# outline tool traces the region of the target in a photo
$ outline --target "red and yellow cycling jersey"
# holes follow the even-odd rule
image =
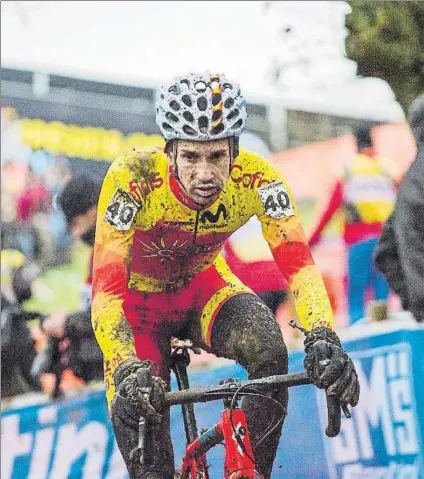
[[[94,250],[93,277],[92,320],[98,342],[104,354],[108,399],[112,397],[111,376],[119,362],[133,356],[141,356],[146,347],[141,336],[147,331],[157,331],[158,314],[152,304],[158,305],[162,300],[164,311],[168,306],[164,303],[178,301],[188,309],[195,303],[199,309],[203,339],[208,343],[212,321],[221,305],[232,295],[249,291],[229,270],[220,252],[223,245],[230,235],[255,215],[260,219],[264,236],[270,247],[274,258],[292,291],[298,316],[307,329],[320,325],[333,326],[333,318],[329,300],[320,274],[309,251],[291,191],[280,173],[268,161],[256,154],[242,149],[232,167],[229,179],[217,200],[207,207],[201,207],[190,200],[181,188],[170,167],[164,151],[140,149],[125,154],[113,162],[106,175],[99,200],[96,239]],[[136,318],[137,313],[146,318],[142,328]]]

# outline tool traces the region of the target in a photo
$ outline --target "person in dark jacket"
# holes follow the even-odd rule
[[[90,259],[87,277],[81,295],[81,310],[72,314],[66,314],[59,311],[53,314],[43,322],[43,328],[46,333],[55,338],[66,338],[70,341],[65,354],[64,361],[74,374],[85,381],[98,380],[103,379],[103,362],[100,350],[95,339],[91,323],[91,281],[92,259]],[[63,212],[67,222],[68,228],[72,236],[79,239],[92,248],[94,244],[97,206],[101,185],[89,175],[81,174],[72,178],[64,187],[57,200],[57,205]]]
[[[424,94],[421,94],[413,103],[410,109],[409,120],[410,126],[417,143],[417,154],[416,158],[407,171],[399,188],[394,209],[384,227],[376,249],[375,262],[377,269],[383,273],[392,289],[400,298],[403,308],[410,311],[418,322],[424,322]]]
[[[34,281],[40,276],[42,271],[38,264],[25,260],[23,264],[11,272],[11,290],[13,294],[13,298],[7,295],[3,290],[1,294],[1,363],[2,368],[1,381],[1,399],[9,398],[32,391],[41,391],[40,379],[30,374],[36,355],[35,343],[28,322],[34,319],[41,319],[41,315],[23,310],[23,303],[31,298]]]

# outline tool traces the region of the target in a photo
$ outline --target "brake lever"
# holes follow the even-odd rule
[[[340,408],[347,419],[352,417],[350,412],[346,404],[340,404],[336,399],[326,393],[326,397],[328,414],[328,424],[326,431],[327,436],[334,437],[340,432],[341,421],[340,414]],[[329,350],[324,341],[321,345],[318,341],[317,348],[320,356],[319,361],[319,365],[324,368],[329,364]],[[295,321],[291,320],[289,323],[290,326],[303,332],[306,337],[310,332],[309,330],[297,325]]]
[[[148,399],[151,393],[151,389],[152,379],[150,370],[146,368],[142,369],[137,369],[137,384],[144,399]],[[146,419],[142,416],[139,417],[138,432],[138,443],[137,447],[140,452],[140,458],[139,460],[141,467],[144,463],[144,452],[145,448],[146,428]]]

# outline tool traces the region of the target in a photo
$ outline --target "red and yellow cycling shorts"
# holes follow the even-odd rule
[[[192,279],[187,286],[177,292],[141,292],[136,290],[128,291],[124,304],[124,313],[132,328],[137,356],[141,359],[148,359],[154,361],[158,366],[157,374],[165,378],[169,377],[168,366],[163,362],[167,355],[161,351],[157,344],[164,343],[164,348],[169,348],[171,336],[176,336],[190,321],[195,321],[200,328],[202,340],[210,347],[210,336],[214,319],[225,301],[234,296],[241,293],[252,293],[230,270],[223,259],[219,257],[211,266]]]

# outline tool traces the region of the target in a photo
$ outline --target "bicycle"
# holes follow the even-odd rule
[[[312,384],[306,372],[272,376],[241,382],[237,379],[225,379],[215,386],[190,389],[187,368],[190,362],[189,348],[196,354],[201,351],[194,347],[191,341],[174,338],[171,342],[172,351],[171,358],[171,368],[176,377],[179,391],[165,393],[165,403],[167,407],[181,404],[187,445],[180,470],[179,479],[210,479],[205,453],[218,444],[224,444],[225,452],[224,479],[265,479],[255,468],[255,461],[244,412],[238,405],[240,397],[250,395],[265,397],[273,401],[279,402],[261,392],[279,385],[288,387]],[[199,436],[194,411],[193,403],[213,401],[223,399],[224,409],[219,422]],[[327,402],[328,422],[325,434],[329,437],[334,437],[340,432],[341,422],[341,409],[349,419],[350,413],[346,406],[341,406],[336,398],[326,395]],[[149,397],[151,376],[148,369],[138,371],[137,379],[140,390]],[[140,452],[140,464],[144,463],[144,444],[147,422],[141,417],[139,421],[139,435],[138,448]],[[284,421],[285,413],[283,406],[281,419],[265,432],[257,443],[261,441]]]

